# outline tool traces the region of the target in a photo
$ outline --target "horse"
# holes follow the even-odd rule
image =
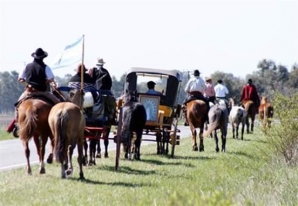
[[[207,131],[205,131],[203,136],[205,137],[208,136],[214,131],[214,136],[216,147],[216,152],[219,152],[218,139],[216,130],[220,129],[221,133],[222,145],[221,151],[224,152],[226,151],[226,139],[227,135],[228,119],[228,109],[226,106],[226,104],[220,105],[222,104],[215,104],[215,105],[211,107],[208,113],[209,122],[210,126],[209,126]]]
[[[83,113],[80,108],[82,107],[83,99],[83,91],[78,90],[74,90],[73,93],[72,102],[61,102],[53,106],[49,114],[48,121],[55,141],[54,150],[55,157],[56,161],[60,162],[61,166],[61,178],[65,178],[71,175],[73,171],[72,158],[73,151],[77,145],[78,155],[79,173],[80,179],[84,179],[83,168],[83,153],[84,137],[85,119]]]
[[[263,96],[261,99],[260,105],[259,108],[259,116],[262,121],[262,124],[264,128],[268,127],[269,129],[271,126],[271,119],[273,118],[274,110],[273,106],[270,102],[269,104],[267,97]]]
[[[126,91],[123,97],[124,104],[122,108],[123,115],[122,116],[122,122],[121,135],[123,139],[123,146],[125,154],[125,158],[127,159],[134,160],[132,159],[140,160],[140,150],[143,131],[145,125],[147,120],[147,116],[145,108],[141,103],[137,102],[136,97],[136,92],[132,92],[127,90]]]
[[[200,130],[199,136],[200,138],[199,151],[204,151],[203,132],[204,128],[204,124],[206,120],[207,110],[208,108],[206,104],[203,100],[195,99],[187,103],[186,108],[186,116],[192,135],[192,140],[193,144],[192,145],[193,151],[198,151],[197,140],[197,133],[196,128],[199,128]]]
[[[19,129],[18,134],[21,140],[25,150],[25,154],[27,162],[27,174],[31,176],[32,172],[29,159],[30,157],[29,140],[33,137],[36,147],[39,158],[39,163],[40,167],[39,172],[41,175],[46,173],[44,161],[45,149],[48,139],[50,137],[52,150],[47,159],[47,163],[52,163],[53,159],[53,153],[54,143],[53,138],[48,122],[48,116],[53,105],[42,99],[37,99],[34,97],[31,98],[27,99],[21,103],[18,108],[18,123]]]
[[[256,103],[251,100],[246,100],[248,101],[243,101],[242,104],[244,107],[246,112],[246,116],[245,120],[247,129],[247,134],[252,133],[253,133],[254,127],[254,125],[255,117],[258,111],[258,107],[257,107]],[[251,123],[249,122],[249,118],[251,119]]]
[[[240,123],[242,124],[241,133],[241,140],[243,140],[243,136],[244,132],[246,117],[246,112],[244,108],[240,106],[236,106],[233,97],[232,99],[231,97],[229,101],[231,105],[231,110],[229,116],[229,121],[232,126],[233,138],[237,138],[238,140],[238,132]],[[236,131],[236,136],[235,134]]]

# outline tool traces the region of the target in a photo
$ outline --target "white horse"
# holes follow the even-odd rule
[[[233,98],[230,98],[231,108],[231,110],[229,116],[229,121],[232,126],[233,136],[234,139],[236,137],[238,140],[238,131],[240,123],[242,124],[241,135],[241,140],[243,140],[243,136],[245,124],[246,112],[244,108],[240,106],[236,106]],[[236,131],[236,135],[235,137],[235,133]]]

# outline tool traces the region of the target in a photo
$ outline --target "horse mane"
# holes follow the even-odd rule
[[[83,90],[73,89],[75,90],[71,90],[70,93],[70,98],[71,102],[75,104],[81,108],[83,107],[84,97],[84,92]]]

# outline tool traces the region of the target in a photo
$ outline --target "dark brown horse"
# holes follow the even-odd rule
[[[262,96],[261,101],[259,108],[259,116],[262,122],[263,127],[266,128],[266,127],[270,128],[271,124],[271,120],[273,117],[274,109],[272,104],[268,102],[268,101],[267,97]]]
[[[199,151],[204,151],[203,135],[204,125],[204,124],[206,120],[207,111],[207,107],[206,103],[202,100],[193,100],[189,102],[188,101],[186,108],[186,117],[189,124],[190,129],[192,134],[192,139],[193,143],[192,148],[193,146],[193,151],[198,151],[197,140],[197,133],[196,128],[198,128],[200,129],[199,136],[200,140]]]
[[[255,117],[258,111],[258,107],[257,107],[256,103],[252,102],[254,101],[249,100],[247,101],[243,101],[242,103],[244,106],[246,113],[246,118],[245,120],[246,124],[247,134],[252,133],[253,133],[254,127],[254,125]],[[249,117],[251,120],[251,122],[249,122]]]
[[[78,153],[79,173],[80,179],[84,179],[83,168],[83,153],[84,137],[85,119],[83,113],[80,108],[81,108],[83,101],[83,92],[79,90],[74,90],[73,92],[72,102],[62,102],[55,105],[51,110],[48,119],[49,124],[54,137],[55,143],[54,149],[55,159],[61,163],[61,178],[65,178],[72,174],[73,170],[72,159],[73,149],[77,146]]]
[[[39,157],[40,170],[40,174],[45,174],[45,166],[44,162],[45,148],[49,137],[52,141],[51,142],[52,149],[54,143],[53,138],[48,122],[48,116],[51,109],[52,105],[42,100],[38,99],[28,99],[22,102],[18,108],[18,114],[19,136],[21,140],[25,150],[25,154],[27,162],[27,173],[31,175],[32,174],[29,157],[30,158],[29,140],[33,137]],[[52,163],[53,158],[52,150],[47,160],[48,163]]]

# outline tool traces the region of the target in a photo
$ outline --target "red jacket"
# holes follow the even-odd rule
[[[256,87],[253,85],[248,84],[244,86],[242,91],[242,95],[240,100],[241,102],[244,101],[250,100],[254,101],[254,102],[259,100],[259,98]]]

